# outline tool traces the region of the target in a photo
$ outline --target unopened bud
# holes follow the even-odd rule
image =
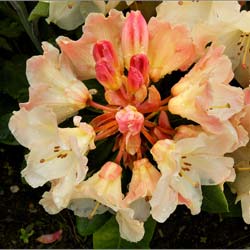
[[[126,68],[128,69],[130,64],[130,60],[133,55],[139,54],[144,53],[142,54],[147,54],[149,36],[147,24],[145,20],[140,11],[132,11],[127,18],[124,25],[122,32],[122,49],[124,57],[125,63]]]

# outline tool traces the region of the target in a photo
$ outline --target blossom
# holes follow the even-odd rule
[[[218,131],[222,131],[224,121],[226,121],[243,108],[244,104],[244,93],[242,89],[231,86],[229,83],[232,80],[233,74],[230,61],[226,56],[222,54],[223,48],[220,47],[216,48],[211,47],[206,55],[202,57],[194,67],[176,84],[175,84],[171,90],[173,97],[169,102],[169,108],[170,112],[194,121],[200,124],[204,129],[214,133],[218,133]]]
[[[218,45],[223,45],[226,47],[225,52],[229,57],[232,62],[236,80],[238,80],[241,85],[245,87],[249,85],[250,75],[249,70],[250,66],[249,53],[249,32],[250,32],[248,24],[250,19],[249,11],[240,11],[241,5],[236,1],[227,2],[221,1],[210,1],[204,2],[200,1],[196,3],[190,2],[183,2],[181,5],[176,2],[165,2],[157,7],[157,18],[160,20],[169,21],[176,24],[186,24],[192,32],[192,34],[196,48],[201,54],[204,53],[205,47],[211,41]]]
[[[44,105],[52,109],[56,113],[58,122],[61,122],[74,114],[79,110],[85,107],[87,100],[91,98],[91,96],[88,90],[84,84],[76,78],[69,61],[64,55],[60,54],[58,50],[50,44],[46,42],[43,42],[43,46],[44,54],[39,56],[34,56],[27,61],[26,75],[30,85],[29,92],[30,97],[29,102],[20,104],[21,107],[25,107],[28,111],[37,106]]]
[[[152,209],[151,211],[153,218],[160,222],[164,222],[175,209],[178,204],[184,204],[190,209],[192,214],[196,214],[200,212],[202,198],[201,185],[216,185],[226,181],[231,176],[233,169],[233,159],[228,157],[224,157],[219,147],[217,154],[214,144],[210,144],[213,138],[203,132],[194,137],[184,138],[176,141],[167,139],[158,141],[152,148],[151,152],[154,158],[157,163],[162,175],[159,180],[150,202]]]
[[[50,192],[45,192],[43,198],[40,202],[49,213],[53,214],[58,212],[67,206],[71,198],[71,194],[74,186],[80,183],[85,177],[88,169],[87,164],[87,158],[85,155],[89,150],[94,148],[94,132],[92,128],[85,123],[81,123],[77,116],[74,120],[76,128],[58,128],[55,114],[48,108],[39,106],[29,111],[23,108],[13,114],[9,123],[9,128],[19,142],[24,146],[30,149],[30,153],[26,156],[27,166],[22,172],[22,175],[29,184],[35,188],[44,185],[46,182],[51,181],[51,188]]]

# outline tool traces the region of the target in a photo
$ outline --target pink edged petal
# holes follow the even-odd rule
[[[161,223],[162,223],[168,219],[170,215],[174,212],[178,204],[178,193],[173,189],[169,186],[170,180],[169,176],[164,174],[159,180],[155,190],[153,194],[152,198],[149,202],[151,206],[151,213],[153,218],[157,221]]]
[[[151,18],[148,25],[150,42],[149,43],[149,47],[148,56],[150,63],[150,78],[155,82],[157,81],[165,75],[169,74],[173,71],[178,69],[185,70],[194,62],[195,56],[195,50],[190,36],[187,29],[183,26],[177,26],[173,27],[168,23],[160,21],[155,18]]]
[[[197,172],[199,176],[201,181],[201,185],[218,185],[218,184],[226,182],[231,175],[234,170],[233,168],[234,162],[233,158],[220,156],[213,156],[205,155],[199,154],[201,155],[189,155],[184,161],[192,165],[192,169],[193,169]]]
[[[89,198],[93,199],[102,204],[109,207],[115,211],[117,211],[119,207],[121,207],[123,196],[121,188],[121,176],[122,168],[118,164],[108,161],[110,162],[105,163],[99,171],[85,181],[81,182],[75,189],[75,197],[72,198]]]
[[[129,185],[129,191],[124,200],[125,203],[129,204],[141,198],[145,198],[146,197],[150,198],[152,195],[154,191],[158,181],[160,177],[160,174],[148,160],[147,158],[143,158],[143,159],[135,161],[133,169],[132,168],[133,173],[131,181]]]
[[[121,40],[121,31],[125,19],[121,11],[111,10],[108,17],[106,17],[102,14],[98,13],[91,13],[86,19],[85,25],[83,27],[83,35],[79,40],[75,41],[71,40],[66,37],[61,37],[57,38],[57,42],[61,49],[63,53],[65,53],[70,60],[74,67],[77,73],[78,78],[82,80],[88,79],[95,78],[95,62],[93,56],[93,47],[96,42],[102,40],[106,40],[112,43],[114,50],[118,53],[118,57],[120,65],[123,66],[123,61],[122,54],[120,46]]]
[[[90,97],[88,90],[84,84],[76,78],[69,61],[65,56],[59,54],[58,50],[47,42],[43,42],[43,46],[44,54],[40,56],[34,56],[27,61],[27,67],[26,72],[28,80],[30,84],[29,92],[30,96],[29,102],[27,103],[20,104],[21,107],[24,107],[29,110],[40,105],[45,105],[53,109],[57,116],[59,123],[86,106],[86,102]]]
[[[28,111],[22,107],[19,111],[15,111],[9,122],[9,128],[12,133],[15,137],[19,143],[28,148],[32,148],[35,144],[49,144],[54,141],[56,141],[58,136],[57,127],[56,116],[50,109],[43,107],[37,107],[30,111]]]

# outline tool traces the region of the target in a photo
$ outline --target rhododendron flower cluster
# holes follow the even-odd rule
[[[27,77],[30,84],[28,102],[20,104],[20,111],[15,111],[9,122],[9,127],[19,143],[31,150],[26,157],[27,165],[21,174],[32,187],[42,186],[49,181],[51,187],[50,191],[44,193],[40,203],[48,213],[55,214],[65,208],[73,210],[76,215],[91,218],[108,210],[116,215],[121,237],[132,242],[140,241],[144,234],[144,223],[150,215],[158,222],[165,222],[179,205],[185,205],[193,215],[200,213],[203,198],[201,186],[218,185],[222,187],[225,182],[232,182],[232,188],[238,192],[238,199],[242,201],[243,216],[246,222],[250,224],[249,172],[240,171],[249,169],[249,159],[242,159],[240,154],[249,141],[250,93],[249,88],[236,87],[230,84],[234,76],[232,62],[224,52],[227,48],[225,43],[220,43],[221,34],[216,38],[215,34],[208,33],[201,37],[197,37],[195,20],[181,20],[182,14],[175,21],[171,15],[173,7],[185,12],[186,5],[199,4],[202,9],[213,8],[207,3],[169,3],[159,5],[157,17],[152,17],[147,23],[140,11],[132,11],[125,14],[112,9],[107,17],[99,13],[92,13],[87,17],[81,38],[76,41],[60,36],[56,41],[61,51],[47,42],[43,42],[44,55],[34,56],[27,61]],[[88,153],[95,150],[95,143],[104,140],[114,139],[113,156],[102,166],[97,166],[95,170],[88,167]],[[81,110],[95,110],[95,115],[88,125]],[[173,114],[190,123],[173,126],[171,120]],[[83,83],[90,79],[97,79],[100,88],[95,89]],[[175,82],[167,77],[177,70],[184,76]],[[98,89],[103,89],[105,101],[100,102],[95,99]],[[74,127],[58,126],[65,120],[73,120]],[[132,176],[128,180],[123,177],[127,172]],[[225,15],[216,15],[217,19],[223,19]],[[241,160],[247,162],[245,167]],[[207,23],[212,24],[222,20]],[[239,160],[234,160],[238,154]]]

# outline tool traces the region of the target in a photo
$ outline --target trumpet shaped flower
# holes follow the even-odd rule
[[[223,123],[233,116],[235,114],[241,111],[244,105],[244,93],[242,89],[231,86],[229,83],[232,79],[233,75],[230,61],[226,56],[222,54],[223,50],[221,47],[215,48],[211,47],[205,56],[203,56],[195,66],[176,84],[175,84],[171,90],[173,97],[169,102],[169,110],[173,113],[194,121],[198,123],[206,130],[215,133],[221,132],[223,128]]]
[[[216,185],[225,182],[232,173],[233,169],[233,159],[214,152],[214,144],[210,149],[209,145],[212,139],[206,133],[201,133],[196,137],[185,138],[175,141],[167,139],[158,141],[152,148],[151,152],[154,158],[157,163],[162,175],[159,180],[150,202],[152,209],[151,211],[153,218],[160,222],[164,222],[175,209],[178,204],[185,204],[190,209],[192,214],[196,214],[200,212],[202,199],[201,185]]]
[[[56,113],[58,122],[61,122],[75,114],[79,110],[85,107],[87,101],[92,97],[84,84],[76,78],[76,77],[68,59],[62,54],[59,55],[59,51],[49,43],[43,41],[43,46],[44,54],[39,56],[34,56],[27,61],[26,75],[30,85],[29,92],[30,97],[29,102],[20,104],[21,107],[25,107],[28,111],[37,106],[43,105],[49,107]]]
[[[77,127],[73,128],[58,128],[55,115],[50,109],[43,107],[37,107],[29,111],[23,108],[14,114],[11,118],[9,124],[9,128],[21,144],[30,149],[30,153],[26,156],[27,166],[22,172],[22,175],[29,184],[35,188],[44,185],[46,182],[51,181],[51,191],[45,193],[41,202],[47,211],[53,214],[58,212],[67,206],[71,198],[71,194],[75,185],[79,184],[85,177],[88,170],[86,153],[90,150],[94,148],[94,138],[95,134],[91,126],[80,122],[79,118],[75,117],[74,122]],[[28,131],[25,133],[22,131]]]

